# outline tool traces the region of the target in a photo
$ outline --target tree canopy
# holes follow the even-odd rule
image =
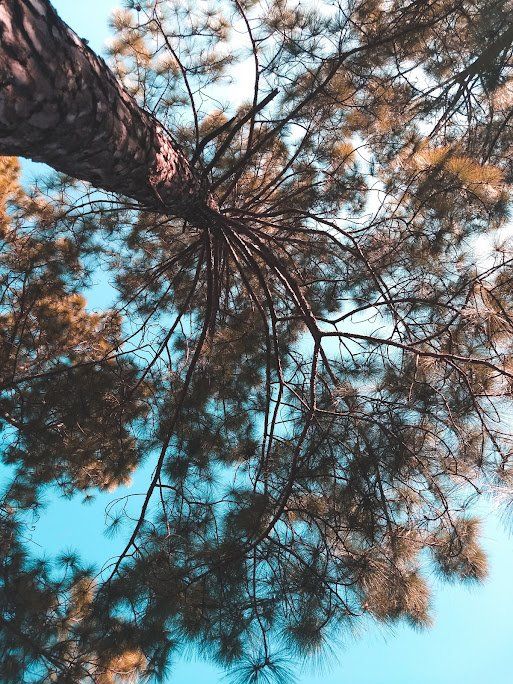
[[[92,129],[81,128],[74,98],[58,91],[58,115],[71,125],[35,139],[26,133],[41,124],[32,110],[25,136],[12,137],[17,73],[32,61],[52,79],[73,62],[54,53],[43,66],[27,51],[36,44],[39,62],[45,50],[29,17],[54,17],[46,0],[9,0],[26,38],[24,58],[0,47],[0,152],[42,159],[65,171],[22,189],[15,158],[0,158],[0,430],[7,483],[0,497],[0,679],[4,682],[118,682],[153,676],[164,679],[171,654],[192,642],[240,682],[287,681],[292,658],[314,656],[365,617],[426,627],[432,618],[426,567],[448,580],[479,581],[488,571],[472,506],[478,496],[512,493],[513,251],[508,234],[513,166],[513,5],[507,0],[345,0],[312,3],[293,0],[129,1],[113,15],[107,93],[160,135],[139,140],[165,141],[186,171],[178,186],[166,184],[171,175],[121,176],[107,158],[141,160],[119,131],[109,115],[90,117]],[[69,552],[52,562],[41,560],[24,533],[49,487],[88,498],[126,483],[143,462],[152,466],[146,491],[114,498],[108,510],[109,528],[123,539],[123,552],[99,569]],[[91,279],[100,270],[114,284],[115,296],[108,309],[93,312],[86,302]],[[108,71],[83,42],[58,29],[95,69]],[[9,45],[5,6],[0,5],[0,33]],[[80,136],[93,150],[84,165]],[[97,184],[83,168],[100,167]],[[84,76],[79,96],[94,87]]]

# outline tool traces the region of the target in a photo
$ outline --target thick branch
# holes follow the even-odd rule
[[[208,191],[196,177],[183,153],[167,131],[126,92],[102,59],[97,57],[88,47],[58,16],[47,0],[0,0],[0,152],[5,155],[19,155],[43,162],[73,177],[88,181],[97,187],[133,198],[143,206],[191,218],[206,205],[213,206]]]

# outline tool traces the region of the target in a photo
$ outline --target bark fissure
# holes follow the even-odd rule
[[[132,198],[145,207],[189,218],[199,215],[214,204],[206,187],[200,182],[180,147],[152,115],[142,109],[124,89],[104,61],[93,52],[58,16],[47,0],[0,0],[0,153],[6,155],[29,156],[75,178],[88,181],[96,187]]]

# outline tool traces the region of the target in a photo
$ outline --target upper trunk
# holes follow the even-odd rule
[[[0,0],[0,154],[19,155],[43,162],[73,177],[88,181],[97,187],[130,197],[145,207],[190,218],[213,204],[208,192],[200,183],[177,144],[153,116],[140,108],[135,101],[123,88],[102,59],[97,57],[88,47],[58,16],[47,0]]]

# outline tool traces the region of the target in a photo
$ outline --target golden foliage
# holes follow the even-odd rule
[[[479,544],[480,521],[475,518],[460,518],[454,522],[453,530],[444,531],[438,536],[437,545],[434,549],[434,555],[441,573],[446,578],[455,578],[468,581],[482,581],[488,575],[488,565],[486,556]]]
[[[140,674],[144,670],[147,661],[141,650],[129,649],[122,653],[113,657],[104,667],[105,668],[98,680],[98,684],[129,684],[138,681]]]
[[[472,192],[484,201],[492,201],[498,198],[503,190],[504,174],[501,169],[489,163],[482,163],[447,146],[431,148],[423,144],[420,149],[409,159],[414,169],[426,172],[441,171],[445,173],[463,187]]]
[[[3,238],[10,223],[7,211],[7,206],[9,201],[15,199],[19,199],[22,193],[19,184],[20,165],[18,159],[14,157],[4,157],[0,156],[0,239]]]
[[[404,617],[417,626],[427,626],[432,622],[429,614],[430,598],[429,589],[425,581],[417,571],[401,571],[387,568],[383,563],[373,567],[373,571],[364,577],[363,585],[364,589],[364,606],[379,620],[393,620]]]

